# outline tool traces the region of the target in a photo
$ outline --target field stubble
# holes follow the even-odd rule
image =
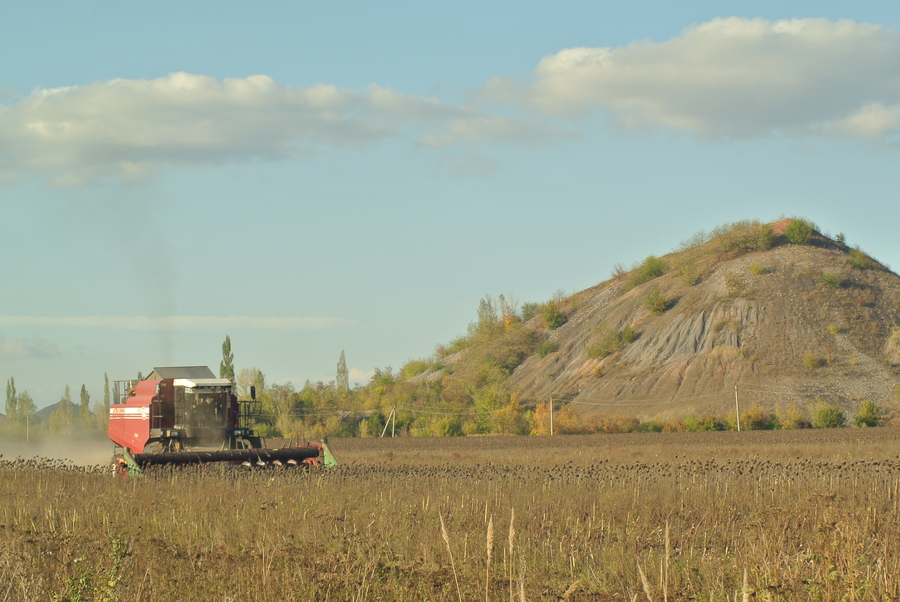
[[[900,598],[900,444],[900,429],[879,428],[805,432],[689,433],[538,437],[423,438],[334,440],[331,445],[344,465],[334,470],[293,471],[175,470],[122,482],[105,472],[36,459],[0,463],[0,601],[131,601],[450,600],[884,600]]]

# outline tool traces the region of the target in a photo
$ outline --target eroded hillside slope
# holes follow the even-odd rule
[[[783,233],[788,220],[771,225],[775,245],[767,251],[730,250],[717,240],[661,258],[669,271],[632,288],[628,273],[572,296],[566,302],[568,322],[547,334],[559,347],[545,356],[532,355],[513,372],[511,383],[525,401],[540,402],[555,396],[573,401],[587,412],[617,413],[644,417],[711,413],[720,416],[734,409],[736,388],[740,405],[772,408],[780,404],[828,401],[852,410],[865,398],[892,406],[900,361],[900,277],[861,253],[814,232],[807,245],[788,244]],[[646,298],[653,293],[664,300],[664,308],[655,316]]]

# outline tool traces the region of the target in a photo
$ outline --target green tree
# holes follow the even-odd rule
[[[498,308],[491,295],[486,295],[484,298],[480,299],[477,314],[477,330],[481,330],[489,328],[499,323],[500,319],[498,315]]]
[[[32,416],[36,411],[36,405],[27,391],[24,391],[18,395],[18,415],[20,422],[23,422],[26,426],[26,436],[28,435],[28,431],[33,422]]]
[[[805,219],[793,218],[784,230],[784,234],[789,243],[804,245],[809,243],[814,228],[812,223]]]
[[[238,396],[242,399],[250,399],[250,395],[251,387],[254,387],[258,396],[262,394],[266,386],[266,380],[264,375],[259,368],[242,368],[239,372],[236,379],[237,390]]]
[[[84,383],[81,388],[80,394],[79,415],[79,419],[82,425],[86,426],[90,425],[91,420],[90,401],[90,396]]]
[[[18,399],[13,376],[8,381],[6,387],[6,415],[8,420],[15,420],[19,414],[18,409]]]
[[[836,428],[843,427],[846,423],[844,412],[834,405],[828,404],[821,404],[815,411],[812,423],[815,428]]]
[[[343,393],[349,391],[349,373],[347,368],[344,349],[342,350],[337,364],[335,384],[338,391]]]
[[[104,373],[104,407],[107,413],[109,409],[111,404],[110,402],[111,400],[110,385],[107,373]]]
[[[222,345],[222,354],[223,358],[220,364],[219,376],[222,378],[234,379],[235,377],[233,362],[234,357],[231,348],[231,343],[230,338],[227,334]]]
[[[857,413],[854,418],[854,424],[858,427],[870,427],[881,426],[883,419],[883,411],[881,407],[870,400],[866,400],[862,402]]]

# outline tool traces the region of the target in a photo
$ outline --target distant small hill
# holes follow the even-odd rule
[[[576,404],[586,412],[618,413],[646,418],[705,414],[723,415],[734,410],[735,394],[743,407],[826,401],[852,409],[864,399],[894,405],[900,365],[900,277],[860,251],[811,229],[804,244],[791,244],[793,219],[766,225],[744,222],[684,245],[682,250],[647,262],[591,288],[572,295],[560,303],[568,321],[554,330],[544,330],[539,316],[528,322],[559,347],[543,357],[531,354],[513,373],[509,382],[527,402],[547,401],[551,396]]]
[[[59,409],[63,402],[61,401],[36,411],[34,415],[43,420],[48,420],[51,414],[58,409]],[[80,405],[71,402],[71,409],[73,416],[80,417]]]

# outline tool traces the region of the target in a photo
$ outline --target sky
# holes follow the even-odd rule
[[[896,197],[900,135],[900,5],[892,2],[378,2],[174,2],[34,0],[0,5],[0,375],[44,407],[85,385],[94,400],[102,399],[104,377],[126,379],[157,366],[208,365],[218,372],[222,341],[230,336],[236,369],[258,367],[272,383],[331,380],[344,350],[352,381],[365,383],[375,367],[397,369],[466,331],[484,295],[536,302],[599,284],[614,268],[666,253],[696,232],[737,220],[804,216],[889,265],[900,266]]]

